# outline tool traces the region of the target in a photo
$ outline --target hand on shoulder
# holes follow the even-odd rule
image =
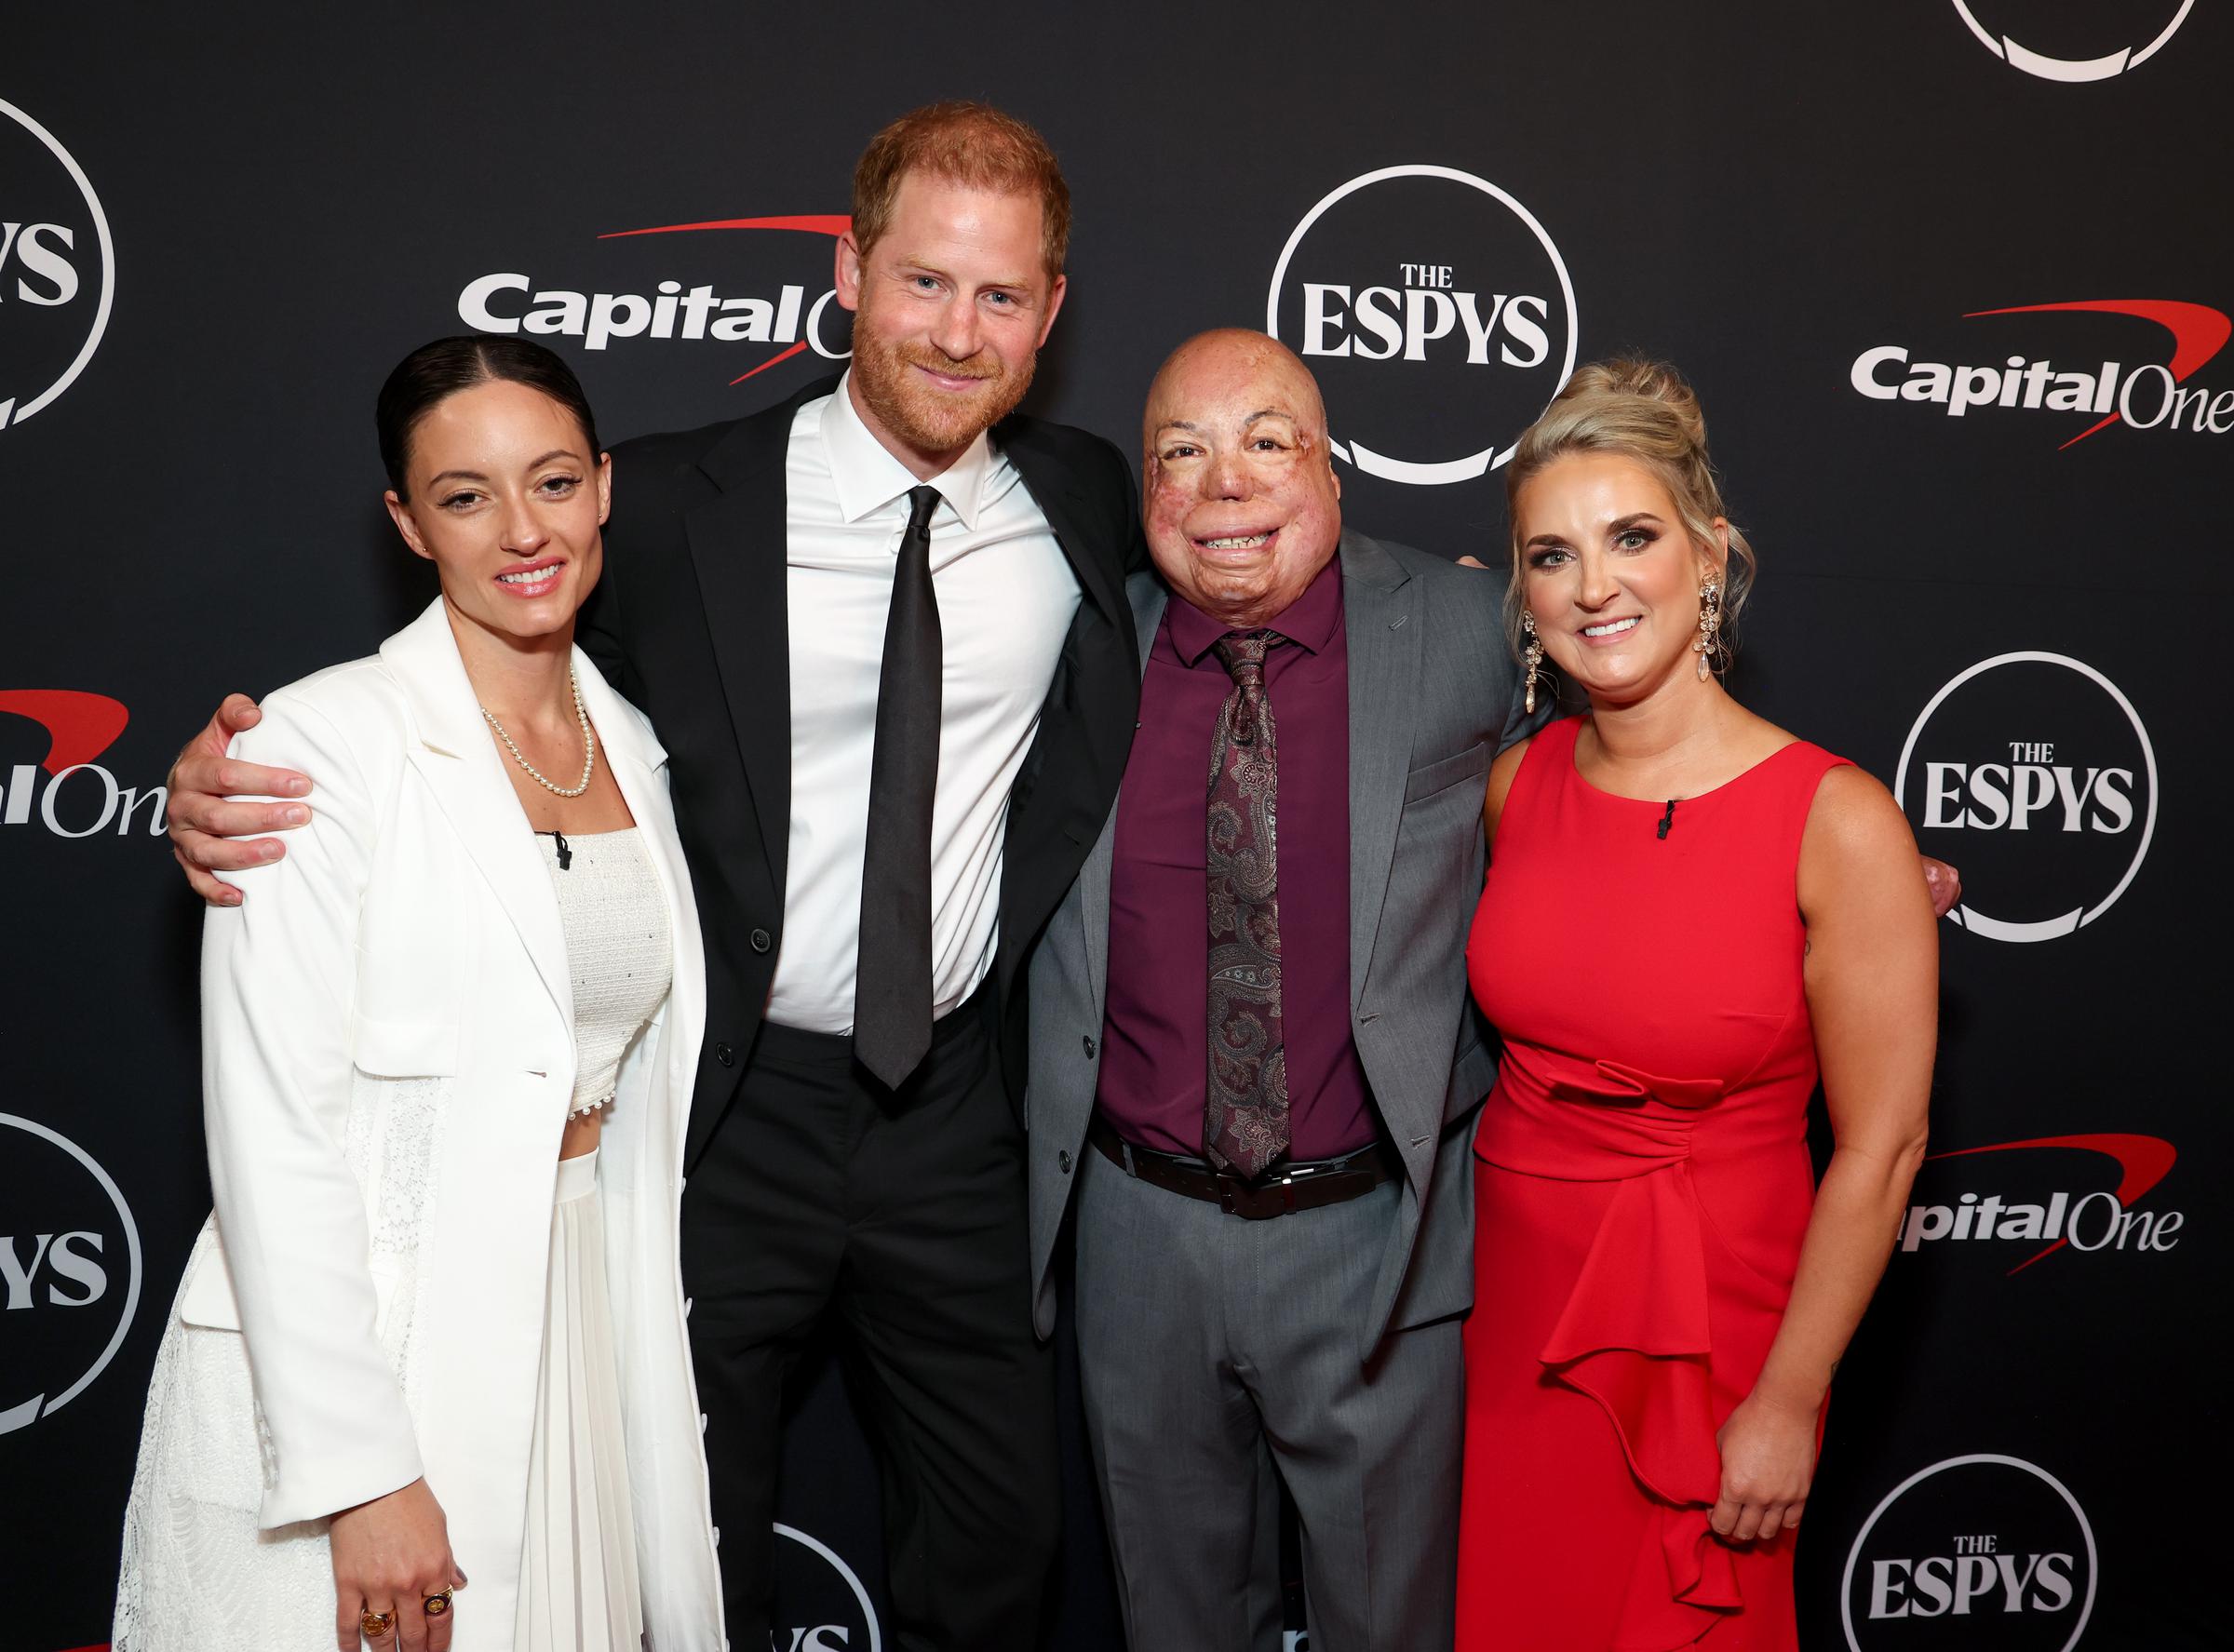
[[[252,800],[299,799],[308,795],[312,783],[302,773],[243,759],[243,739],[262,722],[262,711],[243,694],[228,695],[208,725],[179,755],[167,777],[167,823],[174,856],[196,893],[212,906],[236,906],[242,899],[238,890],[217,875],[265,864],[285,854],[280,840],[254,834],[286,831],[308,822],[308,807],[299,803]]]

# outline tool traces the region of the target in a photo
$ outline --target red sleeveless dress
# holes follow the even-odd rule
[[[1795,893],[1801,833],[1822,776],[1843,760],[1802,741],[1786,746],[1723,786],[1667,808],[1599,791],[1573,765],[1580,719],[1566,719],[1535,737],[1506,800],[1467,955],[1474,994],[1504,1040],[1504,1055],[1476,1137],[1476,1300],[1465,1332],[1467,1409],[1458,1618],[1460,1652],[1664,1652],[1701,1642],[1713,1652],[1794,1652],[1798,1645],[1792,1594],[1793,1533],[1737,1549],[1716,1538],[1706,1519],[1720,1486],[1716,1431],[1757,1378],[1788,1296],[1813,1198],[1804,1113],[1818,1073],[1802,978],[1805,936]]]

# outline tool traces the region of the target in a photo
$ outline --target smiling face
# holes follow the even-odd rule
[[[1699,687],[1691,645],[1699,634],[1701,583],[1724,566],[1728,523],[1718,517],[1712,523],[1716,543],[1702,548],[1690,539],[1666,485],[1649,466],[1618,453],[1578,451],[1555,459],[1524,484],[1515,502],[1525,602],[1551,663],[1584,689],[1596,704],[1633,704],[1668,687]]]
[[[840,304],[855,312],[852,387],[864,420],[883,443],[922,477],[937,474],[970,442],[1018,405],[1032,379],[1037,351],[1047,336],[1065,293],[1065,280],[1045,271],[1044,208],[1036,195],[976,190],[924,172],[909,172],[899,186],[888,224],[871,246],[862,249],[850,233],[838,243],[836,287]]]
[[[1336,555],[1340,532],[1339,485],[1332,468],[1322,403],[1312,377],[1294,355],[1267,336],[1234,329],[1204,335],[1184,344],[1167,360],[1150,390],[1143,429],[1145,528],[1152,560],[1171,589],[1206,614],[1237,630],[1266,624],[1289,607]]]
[[[450,395],[426,412],[410,430],[407,473],[409,503],[391,490],[384,497],[390,514],[413,553],[435,562],[452,615],[502,638],[519,640],[570,635],[573,617],[601,571],[601,527],[610,509],[610,460],[593,452],[579,421],[566,407],[534,388],[508,381],[491,381]]]

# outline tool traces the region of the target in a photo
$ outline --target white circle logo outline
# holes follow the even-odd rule
[[[2185,0],[2172,20],[2152,41],[2137,51],[2128,47],[2106,56],[2089,60],[2059,59],[2032,51],[2007,35],[1998,38],[1974,17],[1966,0],[1952,0],[1955,8],[1970,31],[1990,51],[2021,71],[2039,78],[2067,84],[2080,84],[2110,78],[2138,66],[2164,47],[2186,20],[2196,0]]]
[[[94,1363],[67,1389],[50,1402],[43,1394],[0,1414],[0,1435],[24,1428],[61,1408],[99,1377],[120,1349],[135,1316],[141,1284],[141,1251],[135,1223],[119,1189],[105,1170],[87,1152],[51,1128],[17,1115],[0,1113],[0,1125],[18,1127],[61,1148],[84,1166],[109,1197],[121,1220],[127,1243],[129,1275],[124,1309],[114,1332]]]
[[[877,1617],[865,1587],[849,1565],[829,1547],[807,1533],[779,1522],[772,1523],[774,1533],[801,1544],[828,1563],[848,1585],[859,1605],[868,1633],[868,1652],[881,1652],[881,1634]]]
[[[91,329],[78,354],[56,382],[28,402],[19,405],[12,399],[0,399],[0,430],[22,423],[58,398],[80,375],[101,342],[113,305],[115,262],[108,221],[87,175],[66,150],[43,125],[15,104],[0,99],[0,114],[13,118],[53,154],[80,189],[96,231],[101,260],[101,288]]]
[[[1921,732],[1934,712],[1958,687],[1994,667],[2014,663],[2039,663],[2064,666],[2084,676],[2106,692],[2127,716],[2140,743],[2149,791],[2147,807],[2134,856],[2111,892],[2091,909],[2083,905],[2056,918],[2033,921],[1997,920],[1963,904],[1948,914],[1949,920],[1990,939],[2025,943],[2062,937],[2098,919],[2123,893],[2139,871],[2152,839],[2160,793],[2157,766],[2150,739],[2130,699],[2100,671],[2070,656],[2041,651],[2019,651],[1994,656],[1971,666],[1945,684],[1924,707],[1909,732],[1897,766],[1893,791],[1896,803],[1905,810],[1904,788],[1910,761]]]
[[[2056,1492],[2074,1513],[2084,1541],[2088,1562],[2088,1586],[2078,1620],[2060,1652],[2073,1652],[2089,1620],[2099,1578],[2098,1555],[2092,1527],[2078,1499],[2060,1480],[2043,1469],[2025,1460],[2000,1454],[1978,1453],[1945,1459],[1916,1471],[1884,1496],[1857,1533],[1842,1575],[1840,1596],[1842,1627],[1850,1652],[1863,1652],[1852,1618],[1852,1579],[1864,1543],[1880,1518],[1906,1492],[1924,1480],[1943,1471],[1964,1466],[1986,1464],[2014,1468],[2034,1475]]]
[[[1558,278],[1568,323],[1565,356],[1554,395],[1566,384],[1574,369],[1579,339],[1579,311],[1568,268],[1551,237],[1534,215],[1505,190],[1477,175],[1438,165],[1412,164],[1379,168],[1348,181],[1317,202],[1291,233],[1276,262],[1268,301],[1266,332],[1277,340],[1279,306],[1286,272],[1297,247],[1319,218],[1336,203],[1371,184],[1399,177],[1426,177],[1461,183],[1487,195],[1512,211],[1535,236],[1546,253]],[[1441,485],[1474,479],[1508,463],[1518,442],[1499,452],[1494,444],[1464,458],[1444,462],[1408,462],[1378,454],[1353,441],[1346,447],[1328,434],[1331,451],[1363,472],[1384,479],[1418,485]]]

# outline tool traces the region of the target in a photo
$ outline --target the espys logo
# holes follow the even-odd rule
[[[1281,250],[1271,282],[1265,329],[1306,358],[1338,414],[1340,439],[1329,440],[1333,452],[1366,475],[1409,485],[1466,482],[1507,463],[1515,439],[1573,372],[1579,329],[1575,294],[1565,262],[1541,222],[1514,196],[1487,179],[1439,165],[1382,168],[1340,184],[1307,212]]]
[[[46,690],[0,690],[0,714],[27,719],[44,728],[47,737],[45,755],[38,761],[16,761],[0,768],[0,826],[35,826],[64,839],[84,839],[106,832],[128,836],[137,822],[144,835],[160,836],[164,829],[166,789],[160,784],[144,789],[122,785],[114,771],[94,762],[126,729],[129,715],[125,705],[109,696],[81,691]],[[0,719],[0,755],[15,745],[11,724]]]
[[[2013,0],[1951,0],[1963,23],[1986,49],[2016,69],[2039,78],[2064,83],[2086,83],[2111,78],[2139,66],[2162,49],[2186,20],[2196,0],[2133,0],[2079,7],[2083,17],[2070,20],[2039,17],[2039,7],[2020,6]],[[1992,20],[2011,12],[2022,13],[2029,45],[1992,26]]]
[[[2170,1172],[2178,1157],[2174,1145],[2159,1137],[2124,1133],[2039,1137],[1931,1154],[1899,1233],[1899,1249],[1909,1254],[1953,1245],[1987,1256],[2012,1277],[2067,1248],[2085,1254],[2109,1252],[2140,1256],[2173,1250],[2186,1219],[2183,1210],[2135,1207]],[[2115,1187],[2100,1186],[2106,1158],[2118,1174]],[[1956,1196],[1947,1184],[1971,1184]]]
[[[1947,417],[1997,417],[2001,410],[2066,415],[2066,428],[2093,417],[2059,445],[2066,450],[2120,423],[2135,430],[2223,435],[2234,430],[2234,388],[2217,390],[2187,382],[2218,355],[2234,330],[2234,319],[2214,308],[2182,300],[2112,299],[2039,303],[1967,312],[1963,320],[2048,314],[2106,316],[2152,323],[2171,337],[2171,356],[2162,362],[2034,356],[2037,324],[2027,324],[2020,336],[2002,323],[1995,342],[2021,344],[1996,364],[1927,359],[1909,344],[1878,344],[1860,352],[1850,368],[1850,384],[1859,394],[1873,400],[1935,405]],[[1981,330],[1966,333],[1967,345],[1949,344],[1937,354],[2000,353]],[[2138,342],[2129,323],[2121,319],[2122,333],[2108,347],[2122,348]]]
[[[771,1629],[771,1652],[881,1652],[881,1632],[872,1602],[857,1573],[832,1549],[809,1534],[778,1522],[774,1532],[789,1541],[777,1545],[774,1613],[778,1626]]]
[[[0,100],[0,430],[23,422],[48,406],[77,379],[101,342],[112,308],[115,270],[110,229],[100,201],[81,167],[45,127],[18,106]]]
[[[2025,651],[1995,655],[1962,671],[1932,696],[1914,723],[1902,749],[1893,788],[1925,852],[1962,866],[1968,886],[1997,908],[1991,915],[1968,901],[1948,914],[1949,920],[1988,939],[2028,944],[2066,936],[2100,918],[2131,885],[2148,852],[2158,811],[2158,772],[2148,734],[2128,696],[2097,669],[2065,654]]]
[[[8,1198],[0,1210],[0,1435],[21,1429],[62,1407],[96,1379],[114,1358],[132,1322],[141,1285],[141,1251],[136,1225],[117,1185],[91,1155],[45,1124],[0,1112],[0,1164],[6,1167]]]
[[[2093,1533],[2078,1500],[2061,1481],[2035,1464],[2007,1455],[1975,1454],[1945,1459],[1913,1473],[1885,1496],[1864,1524],[1850,1551],[1841,1589],[1842,1621],[1849,1652],[1968,1652],[1986,1643],[2002,1652],[2071,1652],[2084,1632],[2094,1600],[2098,1564]]]
[[[458,315],[467,326],[482,331],[576,337],[587,350],[603,350],[621,340],[701,342],[750,346],[754,361],[729,381],[737,384],[810,349],[827,360],[841,361],[850,356],[850,320],[830,286],[830,242],[846,232],[851,218],[841,214],[739,218],[609,232],[596,238],[614,244],[597,281],[585,285],[545,284],[521,272],[493,272],[467,282],[458,296]],[[737,273],[717,232],[791,232],[761,275],[760,290],[738,292],[729,289]],[[655,260],[637,249],[640,237],[687,236],[691,240],[654,242]]]

